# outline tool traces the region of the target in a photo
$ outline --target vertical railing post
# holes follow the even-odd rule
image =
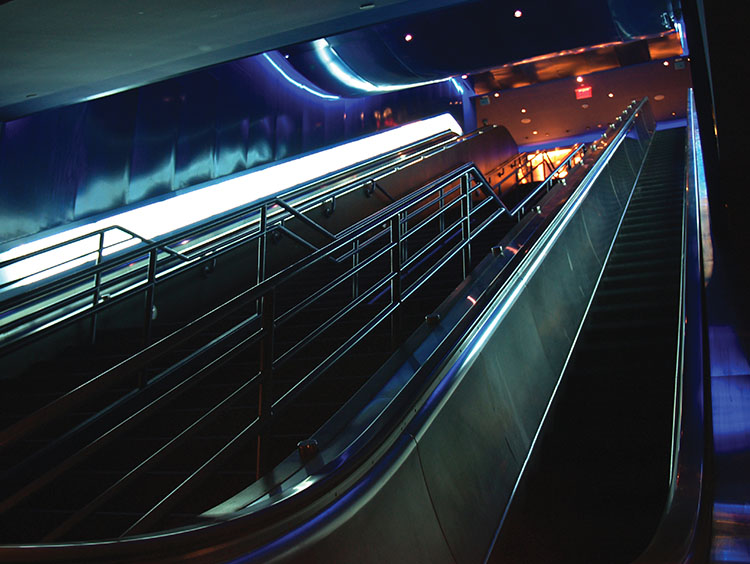
[[[149,251],[144,312],[143,343],[143,348],[147,347],[151,344],[152,338],[154,314],[156,267],[158,249],[154,248]],[[141,388],[145,387],[147,378],[146,369],[144,368],[138,373],[138,387]]]
[[[391,315],[391,344],[394,351],[400,343],[402,290],[401,269],[402,262],[401,259],[401,213],[392,216],[390,229],[391,233],[390,238],[392,248],[390,253],[391,271],[392,276],[391,281],[391,303],[396,305],[396,308]]]
[[[261,206],[260,215],[260,222],[259,231],[260,235],[258,239],[257,248],[257,260],[256,285],[260,284],[265,280],[266,272],[266,261],[268,236],[267,231],[267,216],[268,210],[267,203]],[[260,313],[262,308],[261,298],[256,299],[256,313]]]
[[[439,190],[439,228],[441,235],[445,230],[445,222],[444,211],[445,205],[444,188],[442,185]]]
[[[156,261],[157,263],[157,249],[155,248],[149,252],[145,302],[144,313],[144,326],[143,343],[145,347],[151,344],[152,337],[154,313],[155,295]]]
[[[268,464],[268,459],[273,397],[272,393],[273,381],[274,344],[275,337],[274,332],[275,311],[274,298],[275,290],[272,289],[261,297],[261,312],[263,334],[260,344],[260,381],[258,395],[258,406],[259,430],[257,438],[256,469],[256,479],[260,478],[264,473]]]
[[[103,258],[104,236],[103,230],[99,235],[99,242],[96,263],[97,268],[94,281],[94,291],[92,303],[92,308],[96,308],[98,305],[101,298],[101,270],[98,270]],[[96,343],[97,329],[97,314],[94,310],[91,321],[91,336],[90,340],[92,345]]]
[[[471,246],[470,242],[471,234],[471,227],[470,223],[471,217],[471,205],[470,178],[468,173],[462,175],[460,180],[461,204],[461,221],[462,241],[464,244],[462,255],[463,278],[467,277],[471,270]]]
[[[356,269],[360,262],[359,249],[359,238],[355,238],[352,244],[352,268]],[[355,272],[352,277],[352,299],[356,299],[359,295],[359,273]]]

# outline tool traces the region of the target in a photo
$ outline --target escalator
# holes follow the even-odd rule
[[[488,562],[631,562],[643,551],[653,537],[667,501],[672,433],[672,409],[675,396],[674,368],[679,312],[683,215],[685,134],[683,128],[656,132],[623,222],[558,390]]]
[[[190,368],[194,373],[177,392],[155,386],[142,405],[157,404],[150,415],[125,426],[119,439],[89,451],[25,499],[2,505],[6,541],[54,544],[0,547],[6,560],[97,561],[101,560],[303,562],[332,560],[454,562],[482,561],[507,505],[511,507],[490,557],[512,556],[526,537],[513,533],[515,520],[533,514],[516,508],[530,478],[571,475],[589,487],[594,481],[577,473],[583,459],[597,468],[590,443],[583,444],[571,472],[563,470],[571,452],[547,431],[560,427],[578,441],[583,429],[604,432],[590,440],[622,457],[621,467],[596,476],[620,483],[639,478],[633,487],[646,496],[652,510],[622,558],[630,561],[648,541],[663,508],[670,481],[674,378],[654,378],[640,365],[647,356],[611,351],[612,340],[648,347],[666,356],[646,364],[674,366],[675,342],[661,339],[666,323],[675,333],[677,304],[682,190],[679,181],[684,132],[654,132],[646,100],[630,105],[578,168],[568,165],[568,189],[553,176],[557,187],[526,202],[523,195],[507,195],[533,212],[520,219],[490,194],[477,170],[466,165],[345,232],[347,238],[309,255],[299,277],[277,276],[244,296],[248,311],[225,314],[229,329],[209,356]],[[637,177],[639,181],[587,318],[594,329],[582,331],[559,390],[554,390]],[[617,414],[608,403],[586,401],[599,394],[621,398],[626,407]],[[655,454],[639,458],[643,447],[630,438],[644,436]],[[588,558],[611,562],[611,544]],[[603,365],[616,376],[616,386],[596,375]],[[617,530],[620,513],[594,531]],[[562,503],[549,517],[564,520],[571,511]],[[634,279],[640,278],[653,293],[631,290]],[[550,422],[536,441],[531,440],[542,420]],[[300,439],[306,446],[286,457]],[[79,545],[71,539],[105,539]],[[598,421],[615,414],[617,425]],[[544,409],[550,397],[556,398],[547,416]],[[632,414],[633,397],[638,397],[639,412]],[[655,306],[654,315],[644,316],[645,306]],[[564,489],[556,481],[546,492]],[[647,401],[638,394],[651,386]],[[644,503],[631,503],[638,515]],[[524,476],[514,496],[514,481]],[[518,542],[509,549],[506,536]]]
[[[466,185],[458,178],[428,189],[425,200],[416,199],[395,215],[367,217],[356,242],[356,255],[337,262],[335,256],[320,255],[300,276],[275,273],[265,285],[272,291],[259,298],[245,296],[203,329],[192,331],[189,324],[176,330],[193,332],[163,354],[150,354],[150,348],[138,353],[148,361],[114,366],[121,374],[105,392],[94,390],[92,399],[50,416],[51,423],[39,424],[22,438],[4,444],[0,510],[3,542],[26,542],[110,538],[172,528],[197,521],[196,517],[271,470],[338,410],[387,359],[403,338],[392,330],[396,322],[399,334],[409,335],[516,221],[489,196],[490,187],[474,180],[470,192],[457,196]],[[94,362],[73,381],[59,361],[33,365],[30,371],[44,381],[52,370],[68,388],[31,394],[28,378],[17,378],[17,393],[4,395],[7,424],[31,421],[38,408],[65,401],[67,390],[85,382],[110,360],[109,350],[127,358],[126,336],[137,351],[140,340],[125,332],[107,332],[84,354]],[[393,266],[392,231],[380,225],[395,220],[404,239],[397,248],[406,268],[398,277],[405,290],[413,282],[415,294],[404,300],[403,315],[394,318],[392,283],[381,279]],[[272,387],[263,382],[262,350],[268,331],[259,303],[274,294],[279,297],[272,306],[264,301],[262,309],[276,316],[273,322],[274,374]],[[336,370],[319,370],[350,335],[389,307],[363,338],[336,357]],[[355,278],[364,298],[314,340],[303,345],[302,341],[329,321],[333,311],[360,295],[352,286]],[[264,408],[259,382],[266,396],[289,405],[276,410],[274,424],[262,420]],[[443,260],[441,253],[462,243],[472,229],[482,231],[471,239],[475,259],[465,250]],[[351,276],[352,260],[372,267]],[[528,183],[518,187],[524,197],[541,186]],[[321,297],[299,309],[300,301],[319,292]],[[303,386],[298,383],[302,374],[317,373]],[[70,369],[79,369],[78,353],[70,358]],[[32,399],[28,405],[15,405],[14,397]],[[480,176],[475,164],[461,169]],[[173,337],[163,324],[153,329]],[[485,190],[484,199],[473,196],[472,191]],[[432,277],[437,259],[441,276]],[[391,189],[397,185],[387,177],[385,184]],[[477,213],[462,215],[469,207]]]

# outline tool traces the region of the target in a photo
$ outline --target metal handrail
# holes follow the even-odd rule
[[[459,182],[463,189],[463,197],[469,199],[473,190],[492,191],[488,184],[474,164],[466,164],[386,208],[339,237],[328,245],[271,277],[195,322],[196,328],[208,325],[208,318],[219,316],[219,309],[225,315],[234,306],[260,299],[264,301],[264,311],[279,285],[300,274],[315,264],[331,256],[385,223],[389,226],[382,231],[400,237],[400,227],[406,220],[409,208],[441,192],[448,183]],[[392,301],[337,349],[327,357],[272,404],[272,410],[280,411],[358,341],[398,308],[399,303]],[[269,367],[263,368],[252,380],[260,378],[264,371],[272,370],[292,354],[310,342],[338,320],[378,291],[394,282],[401,275],[392,271],[354,299],[302,343],[272,359]],[[90,386],[101,386],[106,380],[116,378],[140,369],[160,350],[168,349],[168,344],[183,340],[196,332],[184,328],[90,382]],[[61,463],[3,503],[3,510],[13,506],[27,495],[48,483],[82,456],[89,456],[106,443],[97,440],[67,463]],[[305,303],[310,303],[348,278],[357,274],[378,258],[398,250],[401,242],[391,240],[380,249],[329,284]],[[283,312],[273,318],[246,340],[243,344],[272,339],[274,330],[304,308]],[[454,245],[430,272],[424,274],[404,292],[403,300],[413,294],[424,281],[470,244],[470,237]],[[70,407],[77,399],[69,395],[60,401],[57,409],[49,409],[43,422],[49,421],[64,407]],[[459,198],[425,217],[420,224],[432,221],[455,206],[463,204]],[[0,441],[6,446],[28,432],[29,427],[14,429]],[[239,327],[248,327],[249,321],[245,321],[211,344],[215,348]],[[379,238],[374,237],[357,249],[359,253],[365,253]],[[265,417],[260,417],[257,422],[251,423],[247,432],[264,423]],[[157,377],[162,378],[176,369],[172,366]],[[191,358],[201,356],[207,347],[198,350]],[[83,398],[83,390],[76,390],[73,395]],[[504,207],[499,207],[494,216],[505,213]],[[447,230],[454,230],[460,225],[453,223]],[[134,418],[128,418],[128,427],[136,422]],[[106,432],[107,438],[114,435],[110,432]],[[120,432],[127,427],[119,426]],[[262,211],[267,214],[267,205]]]
[[[171,536],[165,537],[151,537],[147,539],[132,539],[134,542],[113,543],[126,551],[125,553],[131,556],[138,554],[143,550],[147,550],[149,546],[153,546],[153,542],[158,542],[162,546],[167,543],[174,548],[177,545],[171,543],[172,537],[176,539],[178,544],[184,541],[184,535]],[[100,543],[98,544],[91,544],[85,547],[81,546],[58,546],[52,548],[61,550],[67,558],[77,558],[76,553],[82,558],[85,553],[97,558],[103,558],[107,554],[111,554],[108,550],[114,546],[111,542],[106,546]],[[198,533],[198,537],[205,540],[212,538],[208,530],[202,532],[198,531],[188,531],[188,534]],[[49,550],[41,554],[45,560],[52,557],[55,550]],[[253,291],[244,292],[243,296],[254,296]],[[324,476],[326,484],[317,483],[319,485],[325,485],[331,483],[329,478]],[[268,281],[264,281],[265,289],[269,289]],[[225,309],[230,306],[226,304],[220,307]],[[348,457],[350,462],[352,462],[352,458]],[[278,276],[276,280],[282,280]],[[239,297],[233,300],[235,303]],[[66,550],[71,547],[73,550]],[[156,348],[156,345],[151,346]],[[308,489],[308,494],[311,493]]]
[[[71,323],[83,316],[93,316],[134,293],[153,290],[155,283],[167,277],[166,267],[158,271],[159,253],[167,253],[167,259],[175,258],[184,263],[194,263],[215,258],[241,245],[247,244],[268,234],[274,230],[285,230],[283,213],[296,217],[328,198],[348,192],[368,181],[360,178],[337,184],[343,178],[368,170],[368,178],[388,170],[387,163],[401,167],[445,148],[450,141],[468,139],[478,133],[472,133],[458,138],[446,132],[407,145],[386,155],[374,157],[347,169],[287,191],[281,196],[273,195],[198,225],[189,227],[156,241],[144,238],[120,226],[114,226],[96,231],[5,261],[9,265],[97,236],[100,240],[100,249],[90,251],[70,260],[75,261],[90,256],[94,264],[77,268],[74,272],[42,282],[19,295],[12,295],[0,301],[0,318],[15,315],[15,320],[5,322],[1,328],[6,334],[1,348],[16,347],[28,337],[39,337],[39,327],[32,325],[28,332],[17,334],[21,327],[36,323],[46,330]],[[130,282],[130,286],[103,302],[100,285],[104,274],[124,269],[133,262],[140,263],[140,268],[146,270],[146,280]],[[121,251],[111,257],[104,257],[103,234],[118,229],[143,242],[135,249]],[[178,252],[171,247],[176,244],[228,228],[230,233],[212,237],[208,245],[200,244],[198,253]],[[54,303],[28,313],[24,317],[17,312],[20,308],[51,299],[66,291],[74,291],[74,295],[58,299],[59,319],[39,321],[44,316],[54,314],[56,308]],[[279,208],[269,215],[276,222],[264,230],[258,230],[259,216],[265,205],[267,209],[275,205]],[[38,272],[3,284],[0,289],[17,284],[24,279],[39,275]],[[127,274],[108,282],[110,287],[133,277]],[[314,230],[327,234],[323,228],[305,217],[305,222],[315,224]],[[85,302],[72,312],[66,310],[80,302]],[[95,320],[92,325],[92,340],[96,336]],[[148,319],[151,310],[149,304],[143,318]],[[330,186],[319,194],[315,192],[325,185]],[[244,218],[244,222],[238,226],[231,226]],[[118,241],[111,246],[121,245],[124,241]],[[295,201],[295,207],[288,205],[289,201]],[[150,330],[147,326],[143,331],[149,335]],[[411,150],[416,150],[414,154],[406,154]],[[394,158],[400,159],[398,163],[393,163]]]

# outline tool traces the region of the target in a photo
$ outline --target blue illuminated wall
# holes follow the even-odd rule
[[[92,101],[39,113],[0,125],[0,245],[8,248],[14,240],[162,196],[232,173],[336,144],[390,126],[449,111],[462,123],[463,117],[462,97],[453,83],[447,82],[384,95],[361,98],[323,99],[291,82],[291,66],[286,77],[262,55],[228,63],[177,78]],[[390,119],[383,118],[386,108],[391,108]]]

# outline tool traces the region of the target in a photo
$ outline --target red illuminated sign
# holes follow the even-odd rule
[[[576,99],[584,99],[592,97],[592,86],[582,86],[575,89]]]

